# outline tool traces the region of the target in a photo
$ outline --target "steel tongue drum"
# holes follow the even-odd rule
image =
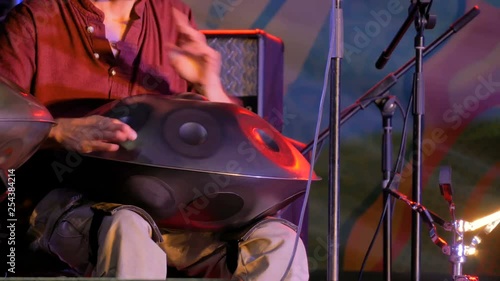
[[[136,140],[122,144],[117,152],[94,152],[85,156],[87,171],[94,179],[98,178],[98,184],[91,184],[103,200],[138,206],[149,212],[161,227],[207,231],[214,231],[239,227],[265,216],[274,214],[305,193],[310,173],[310,164],[300,152],[279,132],[261,117],[238,105],[156,95],[138,95],[115,101],[101,107],[92,113],[118,119],[131,126],[139,134]],[[314,172],[311,180],[320,180]]]

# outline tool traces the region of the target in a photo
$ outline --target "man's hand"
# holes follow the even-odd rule
[[[52,129],[49,134],[49,139],[60,145],[66,149],[83,153],[89,153],[93,151],[115,151],[119,149],[118,143],[135,140],[138,134],[129,126],[119,120],[96,115],[82,118],[66,118],[56,119],[57,123]]]
[[[190,25],[188,17],[177,9],[173,9],[173,15],[179,33],[179,37],[175,46],[171,46],[170,61],[173,67],[182,78],[196,85],[207,98],[212,101],[223,102],[232,102],[224,91],[220,80],[221,62],[220,54],[209,46],[204,35]]]

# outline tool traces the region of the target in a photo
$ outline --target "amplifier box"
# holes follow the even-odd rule
[[[263,118],[281,132],[283,125],[284,65],[284,45],[282,40],[261,30],[202,30],[206,37],[209,45],[221,54],[222,61],[221,72],[222,83],[227,93],[240,98],[246,107]]]

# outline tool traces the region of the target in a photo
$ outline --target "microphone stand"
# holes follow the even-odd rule
[[[340,102],[340,64],[343,50],[341,45],[343,24],[341,2],[337,0],[332,11],[334,18],[332,40],[337,40],[331,45],[335,48],[331,62],[331,84],[330,88],[331,96],[330,127],[323,131],[318,137],[319,144],[328,137],[333,127],[332,137],[330,138],[329,173],[329,202],[328,249],[328,280],[338,280],[339,270],[339,242],[338,238],[340,209],[339,202],[339,134],[340,126],[353,116],[360,110],[365,108],[373,102],[388,97],[388,92],[407,71],[417,63],[420,74],[415,76],[417,80],[414,86],[414,94],[420,93],[419,99],[423,99],[423,84],[421,71],[422,59],[454,34],[458,32],[480,13],[479,8],[475,6],[455,22],[442,34],[427,47],[423,48],[423,37],[418,41],[419,45],[416,49],[418,54],[416,58],[411,59],[396,71],[389,74],[370,89],[354,103],[338,114],[338,109]],[[384,275],[386,281],[391,279],[391,240],[392,224],[389,215],[385,222],[384,233]],[[423,100],[417,103],[420,123],[414,128],[418,130],[417,145],[421,145],[421,123],[423,115]],[[383,185],[388,184],[386,171],[388,160],[392,158],[392,154],[388,155],[390,149],[384,145],[385,149],[383,153],[385,158],[383,166],[384,174]],[[414,259],[413,272],[417,281],[419,278],[420,257],[418,252]],[[386,51],[382,54],[384,58],[377,61],[377,67],[383,67],[389,58],[394,47],[389,47],[390,52]],[[302,154],[307,155],[314,146],[314,140],[301,149]],[[414,19],[418,6],[413,6],[409,19]],[[400,32],[404,32],[411,22],[408,18]],[[421,189],[417,188],[417,193],[415,197],[419,197]],[[413,231],[418,231],[420,227],[417,223]],[[396,40],[400,40],[403,34],[396,36]],[[416,180],[421,178],[420,171]],[[414,161],[415,165],[421,163]],[[422,183],[418,180],[418,184]]]
[[[331,25],[332,30],[330,47],[333,48],[329,53],[331,53],[330,76],[330,127],[332,130],[329,148],[329,173],[328,177],[329,181],[328,210],[328,231],[327,244],[328,248],[327,273],[327,280],[339,280],[339,268],[340,264],[339,249],[340,207],[340,192],[339,169],[340,157],[339,153],[340,131],[340,113],[339,115],[340,101],[341,67],[341,63],[343,56],[343,23],[342,0],[333,0],[331,15],[332,20]]]
[[[416,4],[418,12],[415,25],[417,33],[415,37],[416,65],[413,86],[414,106],[413,113],[414,117],[413,152],[413,157],[412,168],[413,172],[412,183],[412,193],[413,201],[420,203],[422,199],[422,172],[423,162],[422,147],[424,126],[425,104],[425,97],[423,67],[423,50],[425,49],[424,40],[424,30],[426,29],[428,21],[428,12],[427,7],[433,0],[417,0]],[[419,281],[421,278],[420,270],[421,264],[421,228],[420,213],[414,211],[412,218],[412,281]]]
[[[359,111],[368,107],[371,103],[388,95],[388,91],[397,83],[399,78],[406,74],[415,64],[415,58],[412,58],[396,71],[389,74],[361,96],[356,102],[343,110],[340,114],[340,125],[342,125]],[[425,48],[423,55],[426,56],[469,23],[473,19],[480,13],[479,7],[474,7],[451,25],[447,31],[446,31]],[[311,151],[313,147],[314,141],[311,141],[300,150],[303,155],[305,155]],[[324,141],[330,134],[330,128],[323,130],[318,137],[319,142]]]
[[[397,106],[395,102],[396,97],[392,96],[388,96],[388,97],[376,102],[381,111],[383,123],[382,154],[382,172],[383,174],[382,189],[389,188],[389,185],[393,176],[392,159],[393,159],[392,136],[392,119]],[[383,194],[383,209],[387,206],[388,210],[385,213],[384,222],[383,241],[384,257],[386,262],[384,268],[384,275],[387,281],[391,279],[392,251],[392,205],[393,199],[387,194]]]

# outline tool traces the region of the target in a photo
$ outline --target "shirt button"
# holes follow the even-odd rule
[[[100,57],[101,56],[97,53],[92,54],[94,55],[95,59],[99,59]]]
[[[92,34],[94,31],[94,27],[92,26],[88,26],[86,30],[87,30],[87,32]]]
[[[112,67],[109,71],[109,75],[114,76],[117,74],[116,70],[113,68]]]

